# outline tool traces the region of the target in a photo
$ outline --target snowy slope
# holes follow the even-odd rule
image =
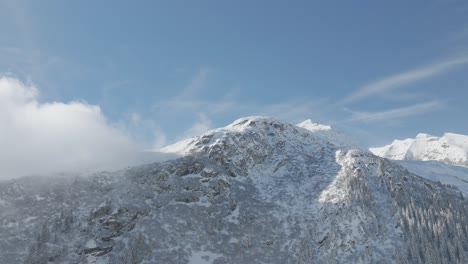
[[[368,151],[350,149],[331,129],[303,124],[306,128],[263,117],[249,117],[240,119],[227,126],[164,148],[165,153],[177,153],[184,156],[177,159],[135,167],[127,170],[71,179],[22,179],[0,183],[0,263],[214,263],[427,263],[430,259],[436,263],[468,263],[468,205],[457,189],[419,177],[391,161],[374,156]]]
[[[379,156],[394,160],[420,160],[424,161],[431,160],[441,161],[448,164],[468,166],[468,136],[451,133],[445,133],[442,137],[438,137],[422,133],[417,135],[415,139],[395,140],[390,144],[383,147],[375,148],[371,148],[370,151]]]
[[[396,140],[390,144],[379,148],[371,148],[370,151],[379,156],[394,160],[412,172],[434,181],[439,181],[443,183],[456,186],[463,192],[465,196],[468,195],[468,136],[450,133],[446,133],[441,137],[432,136],[428,134],[419,133],[414,139]]]
[[[276,126],[283,126],[284,124],[271,118],[265,117],[253,116],[239,119],[225,127],[212,130],[202,135],[183,140],[172,145],[162,148],[160,152],[167,153],[173,153],[181,155],[185,155],[191,153],[200,151],[200,142],[205,143],[216,144],[223,135],[231,133],[246,132],[254,130],[260,131],[265,130],[270,130],[269,126],[262,123],[266,120]],[[330,144],[343,149],[360,149],[359,145],[352,138],[341,132],[335,130],[330,126],[317,123],[308,119],[296,125],[296,126],[307,130],[314,133],[307,133],[313,135],[313,140],[322,142],[326,144]],[[252,127],[250,122],[256,122],[258,121],[263,121]],[[293,137],[292,140],[300,140],[294,135],[287,135]],[[293,127],[290,124],[289,127]]]
[[[349,136],[335,129],[328,125],[319,124],[308,119],[296,125],[299,127],[301,127],[313,132],[316,135],[321,137],[322,141],[327,142],[332,142],[337,145],[344,149],[359,149],[361,148],[355,140]]]
[[[403,160],[395,162],[406,168],[411,172],[424,177],[433,181],[439,181],[445,184],[449,184],[455,186],[463,192],[465,197],[468,197],[468,168],[463,166],[455,166],[447,164],[437,161],[426,161]]]

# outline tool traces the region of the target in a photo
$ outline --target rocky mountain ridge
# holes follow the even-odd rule
[[[365,150],[353,149],[337,140],[332,140],[328,128],[308,129],[265,117],[249,117],[240,119],[227,126],[164,148],[165,152],[183,155],[177,159],[135,167],[117,172],[96,174],[89,177],[50,179],[20,179],[0,183],[0,262],[36,264],[55,263],[215,263],[429,263],[468,263],[468,205],[458,189],[416,176],[393,162],[378,157]]]

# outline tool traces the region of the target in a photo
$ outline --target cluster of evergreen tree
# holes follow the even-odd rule
[[[453,187],[429,181],[418,176],[410,174],[402,169],[387,170],[382,161],[379,171],[390,196],[394,198],[394,203],[398,211],[400,228],[403,232],[407,247],[406,254],[398,259],[402,263],[468,263],[468,203],[459,191]]]

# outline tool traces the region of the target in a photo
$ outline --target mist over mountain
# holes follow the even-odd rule
[[[468,263],[468,203],[458,188],[418,176],[390,160],[379,157],[357,146],[345,135],[329,127],[308,121],[295,125],[264,117],[247,117],[236,120],[229,125],[163,148],[161,152],[175,154],[181,157],[113,172],[102,172],[87,177],[45,178],[23,178],[0,182],[0,263],[57,263],[268,263]]]

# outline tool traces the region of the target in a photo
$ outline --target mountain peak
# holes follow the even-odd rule
[[[324,130],[331,130],[332,128],[331,126],[327,125],[320,124],[316,122],[314,122],[310,119],[308,119],[296,125],[303,128],[305,128],[311,131]]]
[[[243,142],[232,141],[231,139],[240,135],[254,134],[263,135],[268,134],[270,137],[275,136],[280,136],[287,132],[285,130],[291,133],[295,133],[295,126],[286,123],[269,117],[261,116],[250,116],[248,117],[240,118],[226,126],[211,130],[201,135],[186,139],[165,147],[161,149],[162,152],[169,153],[178,153],[176,154],[184,155],[195,152],[203,152],[215,145],[222,144],[224,145],[229,144],[239,144]]]
[[[436,136],[429,135],[431,134],[423,133],[418,133],[416,137],[418,139],[429,138],[434,137]]]
[[[167,153],[176,153],[181,155],[185,155],[196,152],[198,153],[205,152],[216,145],[234,145],[238,148],[249,148],[255,145],[258,149],[259,142],[265,145],[261,147],[271,147],[280,143],[295,149],[298,146],[306,146],[310,147],[317,146],[330,145],[337,149],[359,149],[358,145],[349,137],[343,133],[334,130],[329,126],[320,124],[307,120],[297,125],[293,125],[273,118],[262,116],[251,116],[249,117],[239,118],[227,126],[211,130],[202,135],[183,140],[172,145],[162,148],[161,151]]]
[[[260,125],[265,125],[269,123],[271,124],[276,123],[282,123],[282,122],[276,119],[270,117],[264,116],[250,116],[246,117],[243,117],[236,120],[227,126],[225,127],[254,127]]]
[[[442,137],[435,136],[425,133],[420,133],[414,138],[410,138],[403,140],[395,140],[391,143],[385,146],[376,148],[370,148],[370,151],[379,156],[395,160],[417,160],[426,161],[430,160],[441,161],[448,164],[468,166],[468,136],[459,134],[449,133],[444,133]]]

